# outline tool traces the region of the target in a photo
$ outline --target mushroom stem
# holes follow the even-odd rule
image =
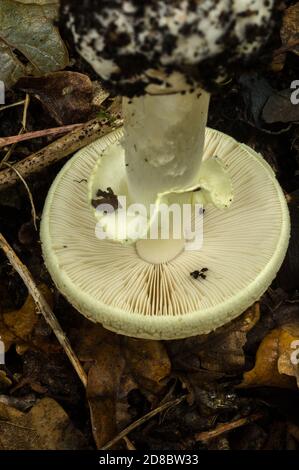
[[[157,194],[172,191],[180,190],[191,186],[197,181],[202,158],[210,95],[198,87],[195,91],[175,94],[153,95],[147,95],[130,99],[124,98],[123,102],[124,120],[124,144],[126,159],[126,166],[130,199],[134,202],[148,206],[156,200]]]

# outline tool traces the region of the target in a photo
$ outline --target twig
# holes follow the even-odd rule
[[[4,420],[0,418],[0,423],[2,423],[15,427],[22,429],[33,431],[35,430],[32,428],[30,428],[23,426],[17,424],[6,420]]]
[[[13,143],[15,144],[12,144],[7,152],[3,158],[0,163],[0,169],[2,169],[3,164],[9,160],[11,156],[14,151],[17,144],[18,143]],[[22,126],[18,134],[18,135],[22,135],[24,133],[24,129]]]
[[[118,128],[123,124],[121,119],[114,121],[112,125],[108,123],[103,123],[98,119],[94,119],[78,129],[74,130],[65,136],[55,141],[46,147],[17,163],[14,166],[24,178],[29,176],[34,173],[41,171],[48,166],[55,163],[77,151],[101,137]],[[4,189],[15,184],[18,180],[17,176],[10,168],[1,172],[0,173],[0,190]]]
[[[71,346],[68,339],[62,329],[44,296],[39,290],[33,279],[32,275],[27,268],[21,261],[0,232],[0,247],[3,251],[13,267],[19,274],[28,289],[38,308],[43,315],[46,321],[50,326],[59,342],[64,350],[78,375],[78,376],[85,387],[87,386],[87,377],[83,368]]]
[[[293,41],[291,41],[285,46],[283,46],[275,51],[274,50],[273,57],[277,57],[278,56],[284,54],[289,51],[293,49],[295,47],[299,45],[299,39]]]
[[[22,120],[22,127],[25,131],[27,127],[27,118],[28,110],[30,103],[30,95],[28,94],[26,94],[26,96],[24,104]]]
[[[3,147],[24,141],[30,140],[41,137],[66,133],[71,131],[75,129],[82,128],[82,124],[73,124],[75,125],[62,126],[62,127],[47,129],[31,132],[24,134],[13,136],[8,137],[0,138],[0,148]]]
[[[209,431],[201,432],[195,435],[195,440],[203,442],[208,441],[237,428],[251,423],[260,419],[265,416],[261,413],[257,413],[250,416],[233,421],[229,423],[225,423],[218,426],[213,430]]]
[[[135,451],[136,449],[132,442],[130,440],[126,435],[123,439],[126,445],[127,449],[133,451],[133,450]]]
[[[179,405],[182,401],[186,399],[186,395],[168,402],[161,405],[156,408],[139,419],[135,421],[123,430],[115,437],[103,446],[100,450],[108,450],[118,442],[126,437],[129,433],[137,428],[153,417],[171,407]]]
[[[25,104],[25,100],[23,100],[9,105],[7,105],[0,107],[0,112],[14,107],[21,106]]]
[[[28,109],[30,102],[30,95],[26,94],[26,99],[25,97],[24,103],[22,121],[22,126],[18,134],[19,135],[23,135],[27,127],[27,119]],[[17,144],[18,143],[13,143],[15,144],[12,144],[8,151],[0,163],[0,170],[1,168],[6,161],[7,163],[9,159],[14,151]]]
[[[28,194],[31,206],[31,209],[34,226],[36,231],[38,230],[37,227],[37,218],[36,211],[32,194],[28,185],[24,178],[22,176],[17,169],[7,162],[2,162],[2,164],[12,169],[18,176],[24,185]]]

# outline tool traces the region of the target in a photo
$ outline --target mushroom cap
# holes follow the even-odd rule
[[[167,92],[189,88],[199,84],[208,90],[226,79],[232,68],[250,61],[267,41],[273,26],[273,12],[277,0],[149,0],[145,2],[138,0],[86,0],[79,2],[68,0],[62,0],[63,21],[72,32],[75,44],[79,52],[93,67],[98,74],[121,95],[132,96],[156,91],[155,85],[160,85]]]
[[[204,160],[209,159],[216,155],[224,162],[231,177],[234,190],[234,200],[229,209],[222,211],[209,204],[204,215],[204,244],[200,251],[184,251],[171,261],[158,264],[141,259],[135,245],[121,245],[108,240],[98,240],[95,235],[95,217],[89,201],[86,181],[90,176],[103,149],[122,139],[122,130],[115,131],[78,152],[65,166],[58,175],[48,195],[43,214],[41,228],[42,248],[46,265],[58,288],[78,310],[91,320],[102,323],[106,328],[129,336],[157,339],[173,339],[207,333],[230,321],[259,299],[273,280],[285,256],[288,244],[290,231],[289,215],[285,198],[272,170],[262,157],[247,146],[237,143],[234,139],[215,130],[207,129]],[[194,279],[190,273],[208,267],[207,279]]]

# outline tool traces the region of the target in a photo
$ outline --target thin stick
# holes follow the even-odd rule
[[[132,442],[130,440],[126,435],[123,439],[125,443],[128,450],[135,451],[136,449]]]
[[[55,141],[46,147],[17,163],[14,166],[25,179],[32,174],[41,171],[50,165],[55,163],[77,151],[101,137],[118,128],[122,125],[122,120],[119,119],[114,121],[112,125],[109,123],[103,123],[98,118],[90,121],[80,128],[74,130],[65,136]],[[16,175],[10,168],[1,172],[0,173],[0,191],[16,183],[18,179]]]
[[[171,407],[179,405],[182,401],[186,399],[186,395],[168,402],[161,405],[156,408],[139,419],[135,421],[123,430],[115,437],[103,446],[100,450],[108,450],[118,442],[126,437],[129,433],[137,428],[153,417]]]
[[[261,413],[257,413],[250,416],[233,421],[229,423],[225,423],[218,426],[213,430],[199,433],[195,435],[195,440],[198,441],[205,442],[220,436],[230,431],[258,420],[265,416]]]
[[[31,206],[31,210],[34,226],[36,231],[38,230],[37,227],[37,218],[36,211],[32,194],[28,185],[24,178],[22,176],[17,169],[7,162],[2,162],[3,164],[4,165],[11,168],[18,176],[22,182],[25,187],[28,194]]]
[[[28,110],[30,103],[30,95],[28,94],[26,94],[26,96],[24,104],[22,120],[22,127],[24,131],[26,130],[27,126],[27,118]]]
[[[32,428],[30,428],[23,426],[17,424],[6,420],[4,420],[0,418],[0,423],[2,423],[15,427],[22,429],[33,431],[35,430]]]
[[[299,45],[299,39],[293,41],[291,41],[284,46],[283,46],[275,51],[274,50],[273,57],[275,57],[284,54],[289,51],[293,49],[295,47]]]
[[[3,164],[9,160],[11,156],[14,151],[17,144],[18,143],[15,143],[11,145],[9,149],[0,163],[0,170],[3,165]],[[22,126],[18,134],[18,135],[22,135],[24,133],[24,129]]]
[[[11,108],[24,105],[25,101],[26,100],[23,100],[9,105],[7,105],[0,107],[0,112]]]
[[[53,135],[57,135],[69,132],[75,129],[82,128],[82,124],[74,124],[76,125],[71,125],[54,128],[31,132],[25,134],[13,136],[2,138],[0,138],[0,148],[17,143],[41,137]]]
[[[22,126],[18,134],[18,135],[22,135],[25,131],[27,126],[27,119],[28,109],[30,102],[30,95],[26,94],[26,99],[25,97],[24,103],[22,121]],[[18,143],[15,143],[11,145],[11,146],[1,162],[0,163],[0,170],[3,165],[4,162],[7,162],[14,151],[17,144]]]
[[[40,311],[43,315],[46,321],[52,329],[55,335],[68,357],[85,388],[87,385],[87,377],[83,368],[73,349],[50,307],[42,293],[39,290],[31,274],[25,265],[21,261],[1,233],[0,234],[0,247],[3,251],[13,267],[19,274]]]

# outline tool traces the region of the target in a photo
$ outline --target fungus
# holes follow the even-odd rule
[[[123,96],[124,128],[113,132],[77,153],[59,173],[47,197],[42,219],[41,234],[45,262],[57,286],[75,307],[89,318],[116,332],[141,338],[174,339],[209,332],[238,316],[264,293],[274,278],[285,256],[289,238],[289,216],[285,198],[272,170],[259,154],[228,136],[206,127],[210,92],[229,75],[230,71],[254,58],[271,30],[274,0],[223,0],[216,2],[211,0],[157,1],[140,2],[136,0],[86,0],[80,3],[62,1],[65,21],[72,32],[78,50],[108,84]],[[174,214],[167,220],[171,235],[163,237],[163,212],[164,208],[191,208],[192,230],[176,223]],[[203,246],[192,243],[201,229],[203,213],[204,217]],[[87,179],[87,185],[75,183]],[[154,227],[156,237],[151,236]]]

